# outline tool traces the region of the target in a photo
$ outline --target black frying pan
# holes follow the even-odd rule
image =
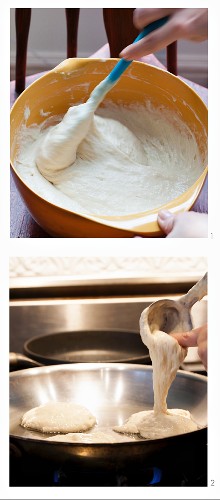
[[[108,362],[135,363],[151,364],[148,350],[142,341],[139,333],[125,330],[83,330],[79,331],[62,332],[34,337],[24,343],[24,352],[26,356],[39,362],[47,365],[65,363],[95,363],[100,362],[104,363]]]

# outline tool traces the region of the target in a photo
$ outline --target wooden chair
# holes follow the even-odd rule
[[[133,42],[138,33],[133,24],[133,9],[116,8],[118,9],[103,8],[103,18],[108,42],[95,53],[89,56],[95,58],[118,57],[119,53],[124,47]],[[11,81],[11,106],[20,93],[29,85],[45,73],[39,73],[26,77],[26,66],[28,39],[31,20],[31,8],[15,8],[16,35],[16,68],[15,81]],[[28,212],[18,192],[12,177],[11,178],[11,237],[48,237],[50,236],[37,225]],[[67,58],[77,56],[77,44],[78,28],[80,9],[65,8],[66,17],[67,37]],[[177,76],[177,43],[175,42],[167,47],[167,70]],[[207,212],[207,180],[193,209],[199,212]],[[207,89],[183,78],[202,98],[207,105]],[[156,57],[153,53],[140,59],[142,61],[161,68],[166,69]]]
[[[118,57],[120,52],[124,47],[133,42],[138,33],[133,24],[133,9],[119,9],[103,8],[103,15],[106,32],[109,45],[110,57]],[[28,39],[31,20],[31,8],[15,8],[16,39],[16,60],[15,83],[15,90],[18,95],[25,89],[26,67]],[[67,39],[67,58],[77,56],[77,44],[78,28],[80,9],[65,8],[66,17]],[[167,70],[177,75],[177,43],[175,42],[167,47]],[[155,57],[155,65],[157,65],[157,60]]]
[[[108,42],[95,53],[89,57],[117,57],[122,49],[134,40],[138,33],[133,24],[133,9],[117,8],[119,9],[103,8],[103,16]],[[16,39],[16,62],[15,81],[11,81],[11,106],[20,93],[31,83],[44,73],[39,73],[26,77],[26,67],[28,39],[31,20],[31,8],[15,8]],[[65,8],[66,17],[67,37],[67,58],[77,56],[77,46],[78,28],[80,9]],[[177,41],[167,47],[166,52],[167,58],[166,65],[169,72],[177,75]],[[164,69],[163,64],[156,58],[153,53],[140,59],[142,61]],[[207,104],[207,89],[190,81],[184,80],[191,85]]]

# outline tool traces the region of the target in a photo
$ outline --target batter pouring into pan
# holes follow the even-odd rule
[[[140,331],[143,342],[147,345],[152,362],[153,372],[154,404],[154,409],[149,411],[143,411],[133,414],[123,425],[114,427],[114,430],[121,433],[126,433],[138,434],[147,439],[157,439],[190,432],[198,429],[197,425],[192,419],[189,411],[180,409],[168,409],[166,401],[169,389],[176,376],[178,368],[185,358],[187,353],[187,349],[180,346],[176,339],[164,332],[156,329],[153,332],[148,328],[146,318],[146,309],[141,313],[140,324]]]

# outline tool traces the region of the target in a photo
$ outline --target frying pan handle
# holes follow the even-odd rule
[[[21,354],[16,353],[14,352],[10,352],[9,355],[9,362],[10,372],[28,368],[37,367],[41,366],[43,365]]]

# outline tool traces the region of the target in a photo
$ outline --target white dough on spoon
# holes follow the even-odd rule
[[[32,409],[24,414],[21,421],[21,425],[26,428],[39,431],[45,433],[52,433],[56,432],[60,433],[79,432],[88,430],[96,424],[96,419],[88,409],[83,406],[69,402],[55,402],[53,401]]]
[[[36,163],[40,172],[49,180],[53,180],[54,173],[58,170],[59,171],[68,167],[75,162],[77,148],[87,134],[91,124],[93,116],[93,112],[88,114],[86,104],[80,104],[82,105],[71,107],[66,113],[61,122],[48,130],[40,144],[36,159]]]
[[[95,110],[104,98],[106,94],[113,85],[104,80],[94,89],[86,103],[70,107],[60,123],[48,130],[43,140],[40,144],[39,150],[36,157],[36,163],[40,172],[49,180],[54,180],[50,178],[50,172],[64,169],[74,163],[76,159],[76,154],[78,146],[87,135],[92,122]]]

